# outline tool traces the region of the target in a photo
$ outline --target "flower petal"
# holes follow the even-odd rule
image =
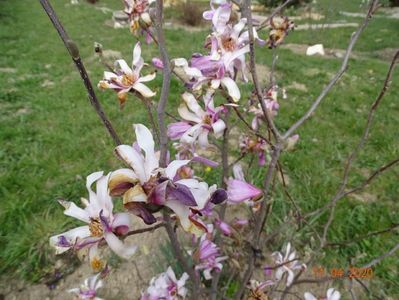
[[[143,97],[148,98],[150,98],[156,95],[156,93],[154,92],[141,82],[138,81],[134,83],[132,87],[133,87],[133,89],[140,93]]]
[[[109,177],[108,185],[109,191],[111,196],[120,196],[124,194],[127,190],[131,188],[139,181],[137,176],[132,169],[123,168],[112,172]]]
[[[144,160],[143,156],[139,153],[132,147],[128,145],[120,145],[115,148],[115,153],[131,167],[140,180],[141,184],[147,181],[147,179],[144,164]]]
[[[229,179],[227,183],[228,187],[227,190],[228,198],[228,202],[233,203],[239,203],[246,200],[254,198],[256,198],[262,195],[262,191],[256,187],[250,184],[240,180],[233,179]]]
[[[166,177],[172,180],[175,176],[177,172],[177,170],[183,166],[188,164],[191,161],[189,160],[173,160],[165,169],[165,173]]]
[[[104,232],[104,237],[108,245],[112,250],[114,253],[123,258],[127,259],[131,257],[136,251],[137,250],[137,246],[133,245],[127,245],[120,240],[119,239],[116,235],[111,232]]]
[[[229,95],[235,103],[239,101],[241,96],[240,94],[240,90],[239,90],[237,85],[234,80],[228,77],[224,77],[221,81],[222,86],[226,89]]]
[[[138,144],[140,148],[144,150],[145,154],[145,168],[146,178],[149,178],[154,170],[159,167],[159,161],[155,154],[155,150],[154,149],[155,145],[151,131],[145,126],[141,124],[135,124],[134,127]]]

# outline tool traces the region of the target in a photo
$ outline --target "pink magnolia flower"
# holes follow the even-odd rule
[[[183,120],[182,122],[172,123],[168,126],[168,136],[172,139],[180,139],[181,142],[185,144],[193,144],[198,140],[199,145],[204,148],[209,146],[208,137],[209,132],[212,132],[217,139],[222,136],[226,126],[223,120],[219,118],[220,113],[225,109],[222,107],[215,108],[212,97],[206,104],[206,111],[201,107],[193,95],[187,92],[185,92],[182,96],[184,103],[182,103],[178,109],[179,114]]]
[[[279,252],[275,252],[271,254],[274,259],[276,265],[281,265],[276,271],[275,276],[277,281],[280,281],[285,273],[287,273],[286,286],[290,286],[292,283],[295,275],[293,271],[306,268],[306,264],[301,264],[296,257],[296,253],[294,249],[291,250],[291,245],[289,242],[286,246],[284,255]]]
[[[201,89],[203,85],[208,85],[208,82],[213,90],[223,87],[227,92],[233,101],[237,102],[241,97],[240,91],[236,83],[226,71],[226,66],[231,62],[224,62],[216,52],[216,55],[208,55],[194,54],[191,59],[190,64],[183,58],[178,58],[173,60],[174,66],[182,69],[188,79],[187,85],[195,91],[197,91]],[[212,48],[216,51],[218,49]]]
[[[116,91],[121,105],[126,101],[127,93],[132,90],[142,95],[143,97],[148,98],[153,97],[156,93],[150,90],[144,83],[153,80],[156,76],[155,72],[145,76],[141,76],[141,71],[144,64],[143,58],[141,56],[141,47],[139,41],[135,46],[133,52],[132,68],[129,67],[125,60],[121,59],[117,60],[115,63],[116,68],[115,73],[106,71],[104,73],[104,79],[99,82],[98,87],[102,89],[112,89]]]
[[[340,300],[341,296],[341,293],[333,288],[331,288],[327,290],[327,292],[326,297],[322,297],[318,298],[316,297],[312,294],[308,292],[307,291],[304,295],[305,300]]]
[[[253,185],[246,182],[244,176],[241,165],[236,163],[233,167],[234,179],[232,178],[228,179],[227,184],[227,189],[228,203],[235,204],[240,203],[246,201],[250,201],[258,199],[262,196],[262,191]]]
[[[100,289],[103,285],[103,283],[101,279],[99,279],[101,273],[97,274],[89,277],[90,278],[85,279],[84,283],[78,288],[74,288],[67,291],[70,293],[72,293],[76,295],[77,299],[84,300],[103,300],[103,299],[96,296],[97,294],[97,290]]]
[[[220,256],[220,250],[218,246],[210,240],[210,237],[208,233],[202,235],[200,240],[199,247],[193,255],[194,260],[199,262],[195,267],[196,270],[202,270],[206,280],[212,279],[211,271],[220,272],[224,266],[220,263],[227,259],[227,256]]]
[[[56,254],[60,254],[72,248],[77,250],[84,249],[89,249],[89,257],[92,268],[96,271],[100,271],[104,266],[97,253],[97,247],[101,241],[105,241],[114,253],[123,258],[128,258],[135,253],[137,247],[123,243],[118,237],[129,232],[132,228],[129,214],[125,213],[113,213],[113,203],[108,191],[108,181],[109,175],[103,177],[103,172],[96,172],[87,177],[86,186],[89,193],[89,200],[81,199],[86,207],[83,209],[79,207],[72,202],[66,201],[59,201],[65,208],[64,214],[75,218],[83,222],[87,223],[87,225],[76,228],[50,238],[50,245],[56,249]],[[96,193],[91,189],[91,185],[95,182],[97,183]]]
[[[142,293],[141,300],[177,300],[186,298],[187,290],[185,287],[186,282],[189,277],[187,273],[184,273],[179,280],[176,279],[176,275],[171,267],[169,267],[166,272],[162,273],[155,277],[151,279],[150,284],[146,292]]]

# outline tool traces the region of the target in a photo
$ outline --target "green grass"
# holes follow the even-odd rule
[[[69,227],[74,223],[63,215],[56,198],[76,200],[86,195],[84,178],[90,173],[99,170],[109,171],[122,165],[113,155],[113,144],[90,105],[79,77],[59,38],[38,3],[34,2],[28,6],[19,1],[0,1],[0,68],[13,68],[15,72],[0,72],[0,143],[0,244],[0,272],[13,271],[20,277],[35,281],[51,270],[52,252],[48,247],[48,237]],[[312,119],[298,131],[301,137],[295,151],[283,154],[282,163],[290,180],[289,191],[305,213],[325,204],[335,192],[340,182],[343,162],[360,137],[369,107],[379,92],[388,67],[388,61],[376,59],[375,50],[399,47],[394,37],[398,35],[399,20],[374,18],[354,49],[370,59],[351,60],[349,70],[321,105]],[[281,109],[276,121],[281,130],[286,129],[303,114],[340,65],[340,60],[298,55],[282,48],[279,52],[277,71],[280,86],[287,87],[288,99],[280,101]],[[338,206],[335,219],[329,235],[331,241],[347,240],[399,222],[398,207],[398,168],[378,178],[366,191],[377,199],[369,204],[347,197]],[[70,35],[77,43],[94,83],[101,79],[103,67],[93,56],[93,45],[95,41],[102,43],[105,49],[119,50],[129,61],[135,40],[125,29],[115,30],[103,24],[110,16],[86,4],[71,6],[66,1],[53,1],[56,10]],[[398,156],[399,74],[395,73],[392,85],[376,115],[369,142],[354,165],[354,173],[350,178],[350,184],[354,186],[365,178],[366,174]],[[330,267],[347,267],[349,258],[359,257],[358,264],[366,262],[390,249],[398,238],[398,232],[369,239],[342,249],[328,251],[320,264]],[[114,94],[110,92],[97,93],[107,113],[125,142],[133,141],[132,123],[147,123],[145,110],[130,96],[124,110],[120,111]],[[300,31],[291,33],[285,43],[322,43],[327,47],[344,49],[354,28],[344,29],[326,29],[319,32]],[[188,57],[194,52],[202,51],[202,43],[208,31],[193,33],[182,30],[167,30],[166,34],[171,57]],[[390,296],[399,294],[397,256],[392,256],[376,267],[376,276],[370,283],[373,290]],[[293,208],[288,199],[277,188],[273,211],[268,230],[281,223]],[[183,87],[176,81],[172,81],[169,110],[173,112]],[[258,49],[257,62],[271,66],[271,52],[267,49]],[[337,1],[337,7],[331,15],[336,17],[335,11],[342,7],[349,11],[357,11],[355,5],[345,6],[348,1]],[[250,171],[258,183],[263,180],[265,169],[254,168]],[[155,47],[143,45],[146,61],[157,54]],[[104,0],[99,3],[115,9],[119,8],[119,1]],[[301,91],[288,87],[293,82],[304,84],[309,91]],[[149,85],[159,93],[162,80],[159,76]],[[219,170],[205,175],[209,183],[218,176]],[[319,229],[328,217],[324,215],[314,222]],[[305,245],[308,241],[308,236],[303,233],[298,240]],[[325,10],[328,2],[324,0],[319,3]],[[243,84],[247,95],[252,87]],[[359,18],[346,18],[349,21],[361,22]],[[293,233],[288,231],[281,244]],[[51,81],[53,85],[41,87],[47,81]]]

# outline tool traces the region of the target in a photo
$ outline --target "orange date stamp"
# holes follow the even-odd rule
[[[343,268],[331,268],[330,270],[326,270],[324,267],[320,266],[316,266],[312,268],[313,273],[316,278],[322,278],[329,275],[330,276],[336,279],[342,278],[357,279],[369,279],[373,278],[374,274],[373,269],[371,268],[360,268],[351,266],[346,270]]]

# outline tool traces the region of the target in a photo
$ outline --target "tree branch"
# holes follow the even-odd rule
[[[67,33],[63,27],[54,10],[48,0],[40,0],[40,2],[54,26],[68,51],[79,72],[84,84],[88,94],[89,101],[96,111],[102,122],[108,131],[113,140],[116,145],[120,145],[122,143],[121,140],[117,134],[102,108],[102,107],[94,91],[93,87],[80,56],[79,51],[77,46],[69,37]]]

